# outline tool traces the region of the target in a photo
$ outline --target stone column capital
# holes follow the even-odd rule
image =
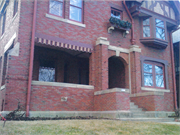
[[[109,47],[109,40],[108,42],[107,38],[103,37],[99,37],[98,39],[97,37],[96,45],[100,45],[100,44],[104,45],[108,45]]]

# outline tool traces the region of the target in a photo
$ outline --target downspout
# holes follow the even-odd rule
[[[132,25],[131,32],[131,44],[134,45],[135,44],[134,33],[134,21],[131,15],[131,13],[130,13],[128,8],[125,2],[125,0],[123,0],[123,4],[127,12],[129,17],[131,20]]]
[[[173,80],[174,96],[175,109],[177,109],[177,103],[176,90],[176,86],[175,73],[174,59],[173,43],[172,40],[172,33],[175,31],[179,29],[180,29],[180,28],[177,28],[176,30],[172,30],[170,33],[170,42],[171,56],[172,66]]]
[[[34,51],[35,36],[35,32],[36,16],[37,4],[37,0],[34,0],[34,4],[33,17],[32,32],[31,43],[30,58],[29,70],[28,85],[27,96],[26,111],[26,117],[30,116],[29,115],[29,111],[30,97],[31,91],[32,75],[33,67]]]

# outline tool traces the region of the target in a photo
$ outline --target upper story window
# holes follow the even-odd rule
[[[82,0],[70,0],[70,4],[69,17],[71,20],[76,20],[74,21],[82,22],[82,9],[83,11],[82,6]]]
[[[111,9],[111,17],[114,17],[118,19],[122,19],[122,11],[112,8]]]
[[[63,0],[50,0],[49,9],[49,13],[53,14],[54,15],[61,16],[62,18],[63,14]]]
[[[144,20],[143,21],[143,37],[150,37],[150,22],[149,18]]]
[[[5,30],[5,26],[6,18],[6,10],[1,16],[1,35],[3,35]]]
[[[161,64],[153,62],[146,61],[143,63],[143,67],[144,75],[143,73],[144,79],[144,86],[147,86],[157,88],[163,88],[165,87],[164,82],[164,66]]]
[[[156,38],[163,39],[161,40],[165,40],[165,29],[164,22],[163,21],[159,19],[155,19],[156,31]]]
[[[17,13],[18,9],[18,0],[14,0],[14,7],[13,16]]]
[[[168,42],[166,36],[167,28],[165,27],[167,27],[165,22],[161,20],[154,17],[150,17],[152,18],[144,19],[142,21],[142,38],[140,39],[141,43],[142,43],[147,46],[159,49],[164,49],[168,46]]]

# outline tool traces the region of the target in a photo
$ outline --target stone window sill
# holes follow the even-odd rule
[[[32,85],[36,85],[51,86],[55,86],[66,87],[77,88],[90,89],[94,89],[94,86],[90,85],[75,84],[69,83],[54,82],[50,82],[36,81],[32,81]]]
[[[84,27],[85,29],[86,25],[81,23],[80,23],[73,21],[72,21],[68,19],[60,18],[60,17],[49,14],[46,13],[45,15],[48,19],[49,18],[60,21],[74,25],[82,27]]]
[[[147,91],[151,91],[162,92],[170,92],[170,90],[168,89],[164,89],[152,88],[145,87],[141,87],[141,90]]]

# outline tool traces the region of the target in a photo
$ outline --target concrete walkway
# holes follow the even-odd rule
[[[159,122],[162,123],[169,124],[173,124],[180,125],[180,122]]]

